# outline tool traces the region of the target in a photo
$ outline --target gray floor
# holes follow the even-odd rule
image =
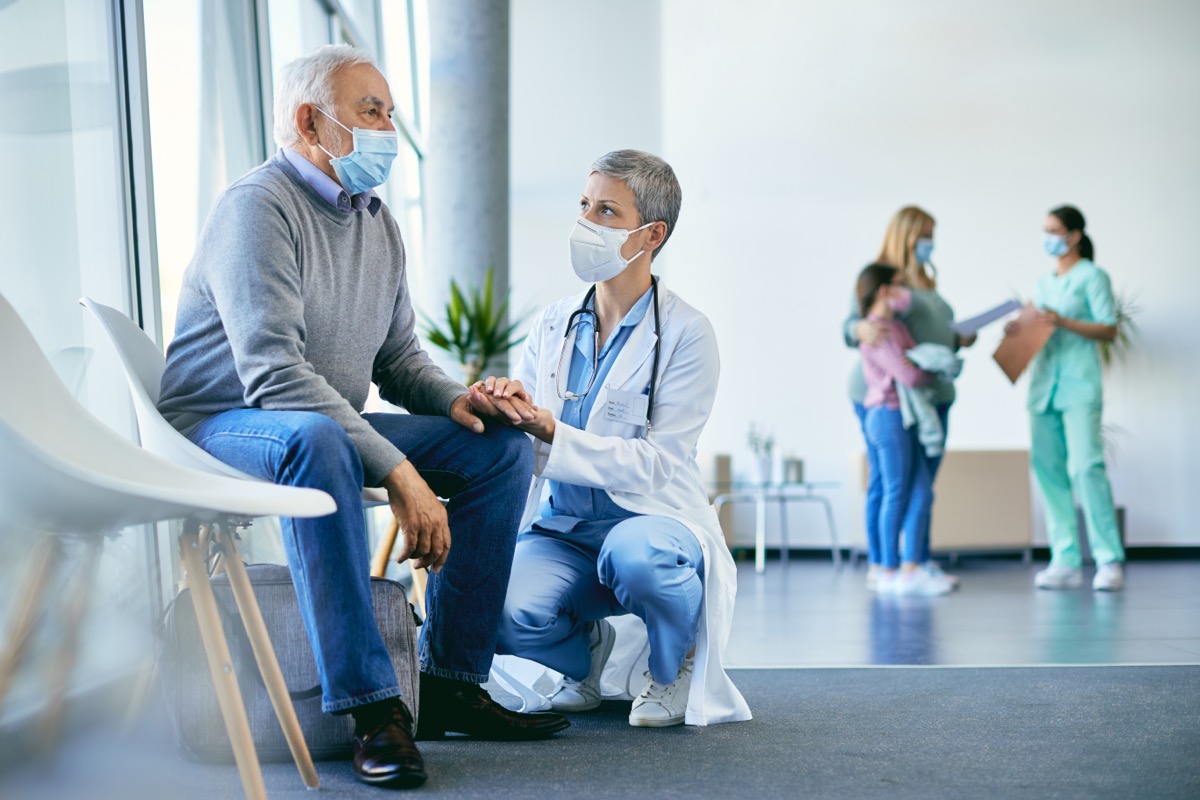
[[[959,592],[932,599],[876,597],[865,590],[865,566],[834,568],[829,561],[810,558],[768,561],[763,575],[754,573],[752,561],[739,561],[739,583],[734,627],[726,658],[731,667],[813,667],[887,665],[960,666],[1106,664],[1200,664],[1200,565],[1192,561],[1135,561],[1127,566],[1127,590],[1121,594],[1090,591],[1090,570],[1083,590],[1060,592],[1040,591],[1032,588],[1033,573],[1045,564],[1024,565],[1020,560],[978,557],[960,560],[950,571],[962,578]]]
[[[836,570],[824,559],[802,558],[783,563],[773,559],[759,576],[750,562],[739,563],[739,596],[727,659],[757,716],[751,724],[645,733],[624,724],[625,707],[607,703],[606,713],[580,722],[558,743],[506,745],[459,742],[429,743],[424,747],[433,776],[423,795],[470,798],[506,793],[532,797],[631,796],[652,788],[657,796],[721,796],[751,792],[762,797],[904,797],[1129,797],[1152,785],[1155,797],[1200,797],[1200,763],[1185,754],[1199,748],[1200,564],[1185,561],[1135,562],[1128,568],[1128,591],[1118,594],[1037,591],[1032,586],[1033,567],[1011,559],[969,559],[954,567],[964,586],[951,596],[925,600],[887,600],[867,593],[863,566]],[[219,798],[240,796],[236,769],[188,764],[171,746],[167,732],[151,724],[131,739],[115,730],[92,731],[68,741],[56,765],[47,772],[23,767],[0,775],[0,796],[7,798]],[[345,761],[321,765],[325,796],[390,797],[353,781]],[[290,765],[272,765],[265,770],[271,796],[307,796]],[[629,760],[621,771],[589,769],[587,755],[604,750],[616,762],[618,749]]]

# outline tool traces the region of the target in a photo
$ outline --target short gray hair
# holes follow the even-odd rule
[[[331,109],[334,103],[333,90],[333,76],[340,68],[364,64],[376,66],[374,59],[364,50],[348,45],[324,45],[305,56],[292,60],[282,67],[275,90],[274,119],[274,139],[279,147],[291,146],[303,141],[300,132],[296,127],[296,112],[302,104],[312,104],[324,109]]]
[[[623,180],[633,194],[635,206],[642,224],[659,221],[666,222],[667,232],[662,244],[652,254],[652,259],[658,255],[673,232],[679,215],[682,199],[681,188],[674,172],[669,164],[657,156],[641,151],[627,149],[610,152],[602,156],[593,163],[589,174],[598,172],[610,178]]]

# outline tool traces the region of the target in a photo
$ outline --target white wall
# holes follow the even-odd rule
[[[574,289],[564,242],[588,160],[603,151],[629,145],[657,151],[675,166],[686,194],[678,232],[659,261],[674,287],[709,315],[722,339],[722,388],[701,448],[735,453],[735,470],[746,469],[745,431],[752,420],[773,428],[782,446],[806,460],[808,477],[842,481],[837,504],[840,527],[861,537],[856,477],[850,467],[862,444],[843,386],[854,357],[838,338],[856,271],[875,256],[888,217],[901,205],[917,202],[935,215],[942,292],[963,316],[1017,293],[1026,298],[1051,262],[1039,252],[1044,212],[1067,201],[1087,214],[1098,257],[1119,290],[1136,292],[1143,308],[1135,350],[1108,374],[1106,419],[1126,429],[1110,469],[1117,501],[1128,507],[1128,540],[1135,545],[1200,544],[1200,527],[1185,505],[1200,473],[1200,427],[1185,412],[1185,402],[1200,395],[1200,327],[1185,317],[1185,306],[1200,296],[1200,273],[1191,262],[1191,235],[1200,207],[1200,6],[1188,0],[1153,0],[1139,4],[1076,1],[967,4],[944,0],[902,3],[683,0],[595,4],[518,0],[513,4],[513,284],[516,303],[543,303]],[[1025,382],[1011,388],[989,359],[999,331],[988,330],[970,353],[950,426],[953,448],[1026,448]],[[793,530],[811,520],[811,541],[824,538],[816,518],[797,508]]]

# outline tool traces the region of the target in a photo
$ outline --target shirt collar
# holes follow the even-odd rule
[[[345,214],[366,209],[374,218],[383,202],[373,190],[351,196],[344,188],[296,150],[290,147],[284,147],[281,153],[297,171],[307,184],[332,207]]]

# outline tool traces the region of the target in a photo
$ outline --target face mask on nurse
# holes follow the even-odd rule
[[[1043,244],[1043,248],[1048,255],[1054,257],[1060,257],[1066,254],[1070,248],[1066,241],[1065,237],[1059,234],[1046,233],[1044,237]]]
[[[588,283],[603,282],[615,277],[623,272],[628,265],[646,252],[642,250],[627,260],[621,256],[622,246],[631,234],[649,227],[653,221],[633,230],[612,228],[596,225],[580,217],[576,222],[569,241],[572,266],[578,277]]]

